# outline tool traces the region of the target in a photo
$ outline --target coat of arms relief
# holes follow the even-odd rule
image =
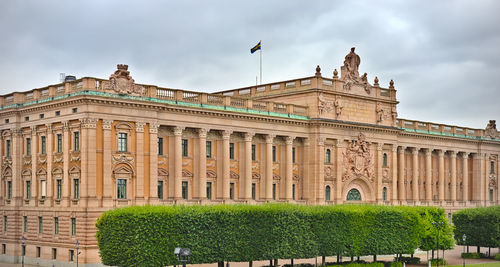
[[[357,136],[357,140],[352,140],[347,148],[345,153],[343,153],[344,163],[343,161],[344,173],[342,180],[344,182],[354,178],[364,177],[373,182],[374,174],[374,164],[372,159],[373,157],[370,147],[371,143],[365,140],[365,136],[362,132]]]
[[[119,94],[140,95],[145,95],[146,91],[144,87],[139,85],[136,85],[130,74],[128,70],[128,65],[118,64],[117,66],[117,70],[110,76],[109,81],[104,81],[103,88],[106,90],[112,90]]]

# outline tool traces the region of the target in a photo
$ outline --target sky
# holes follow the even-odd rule
[[[129,1],[125,0],[68,1],[40,0],[1,0],[0,8],[0,94],[29,90],[59,83],[59,73],[81,77],[109,78],[116,68],[116,64],[127,64],[136,83],[151,84],[163,87],[208,92],[212,92],[254,85],[259,72],[259,54],[250,54],[250,48],[262,39],[263,67],[263,82],[268,83],[314,75],[316,65],[321,65],[323,77],[331,77],[334,68],[339,69],[352,46],[361,58],[360,73],[366,72],[370,82],[377,75],[382,87],[388,87],[389,79],[394,79],[398,102],[398,117],[409,119],[484,129],[490,119],[500,120],[500,0],[447,0],[355,1],[327,0],[323,1],[275,0],[257,1],[211,0],[162,1],[158,0]]]

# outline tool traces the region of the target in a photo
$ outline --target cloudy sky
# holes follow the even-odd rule
[[[266,83],[314,75],[315,65],[321,65],[323,76],[330,77],[334,68],[340,69],[345,56],[354,45],[361,58],[360,73],[367,72],[370,81],[378,75],[381,85],[386,87],[390,79],[394,79],[400,103],[398,107],[399,117],[478,128],[484,128],[489,119],[500,119],[500,1],[490,0],[439,1],[426,0],[410,1],[300,1],[296,0],[268,1],[153,1],[50,1],[25,1],[1,0],[0,5],[0,94],[27,90],[57,83],[59,79],[59,73],[106,78],[115,70],[117,62],[127,64],[136,82],[183,89],[210,92],[253,85],[259,72],[259,56],[248,53],[251,47],[262,39],[264,73],[262,81]]]

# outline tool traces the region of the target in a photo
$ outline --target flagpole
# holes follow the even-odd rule
[[[260,51],[260,84],[262,84],[262,44],[260,39],[260,46],[261,44]]]

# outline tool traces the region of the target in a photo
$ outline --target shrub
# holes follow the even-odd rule
[[[447,264],[446,260],[445,260],[441,258],[439,260],[439,265],[442,266],[447,265]],[[433,266],[437,266],[437,264],[438,260],[436,259],[431,259],[431,265]]]
[[[500,253],[497,253],[494,257],[495,260],[499,260],[500,262]]]
[[[420,262],[420,258],[418,257],[396,257],[398,258],[394,258],[394,262],[404,262],[408,264],[419,264]]]
[[[467,259],[480,259],[481,257],[481,253],[461,253],[461,257]]]
[[[457,244],[464,245],[486,247],[500,247],[500,206],[492,206],[490,207],[484,207],[465,209],[456,212],[453,217],[453,223],[455,227],[454,233]],[[467,238],[464,244],[462,237],[465,233]]]

